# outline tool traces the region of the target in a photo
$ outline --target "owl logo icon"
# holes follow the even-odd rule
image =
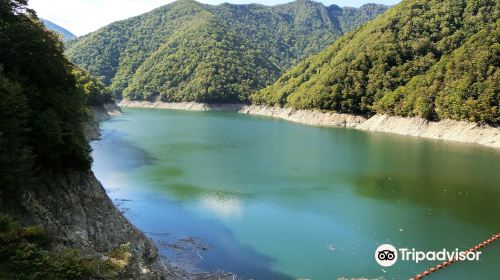
[[[397,252],[398,253],[396,248],[390,244],[383,244],[376,249],[375,254],[375,259],[379,265],[386,267],[390,267],[396,263],[398,256]]]

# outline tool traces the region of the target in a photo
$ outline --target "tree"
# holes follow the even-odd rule
[[[86,116],[85,99],[77,87],[75,79],[72,73],[73,66],[63,55],[63,45],[53,33],[45,29],[32,10],[28,9],[26,1],[14,1],[0,0],[0,51],[1,87],[2,95],[0,99],[2,110],[2,125],[0,125],[0,138],[3,144],[0,158],[16,162],[19,170],[29,169],[31,165],[35,170],[46,169],[57,170],[61,168],[71,168],[86,169],[90,168],[89,146],[83,135],[81,125]],[[20,176],[25,179],[30,176]]]

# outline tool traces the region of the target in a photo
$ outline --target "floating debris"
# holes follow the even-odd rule
[[[147,234],[153,236],[168,236],[171,234],[167,232],[144,232]]]
[[[335,251],[336,249],[336,247],[332,244],[328,244],[327,247],[330,251]]]
[[[426,210],[428,211],[424,214],[427,216],[434,216],[434,213],[432,213],[432,209],[430,208]]]
[[[125,202],[129,202],[133,200],[125,199],[115,199],[115,201]]]

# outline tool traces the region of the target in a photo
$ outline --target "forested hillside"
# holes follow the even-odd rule
[[[63,55],[63,44],[54,33],[47,31],[29,10],[25,10],[22,3],[2,1],[0,39],[0,103],[2,115],[0,127],[0,149],[1,179],[21,180],[22,183],[12,181],[2,182],[2,188],[17,188],[21,185],[27,183],[31,169],[47,168],[56,169],[62,166],[86,169],[90,167],[89,147],[81,131],[81,124],[84,120],[86,107],[85,98],[76,84],[75,78],[72,74],[73,66]]]
[[[76,38],[76,35],[75,35],[66,29],[48,20],[44,19],[40,19],[42,22],[48,29],[53,31],[61,35],[64,41],[68,41],[72,40]]]
[[[13,213],[19,216],[27,215],[28,210],[18,207],[26,200],[24,194],[40,187],[40,178],[49,173],[52,179],[64,170],[80,170],[85,173],[90,167],[89,146],[83,135],[81,127],[86,115],[86,100],[72,73],[73,65],[64,57],[62,44],[55,34],[46,30],[32,11],[27,9],[24,1],[0,1],[0,187],[0,212]],[[89,262],[79,256],[76,250],[57,253],[50,253],[52,239],[39,227],[22,227],[4,214],[0,213],[0,279],[35,279],[41,277],[49,279],[80,279],[92,273],[84,266]]]
[[[155,99],[159,97],[164,101],[235,102],[248,100],[250,94],[272,83],[285,71],[302,59],[323,49],[344,33],[385,11],[386,6],[369,4],[358,9],[333,6],[328,7],[312,1],[304,0],[277,6],[223,4],[216,6],[206,5],[190,0],[180,0],[140,16],[112,24],[98,31],[71,42],[66,53],[70,59],[101,79],[111,90],[115,96],[123,96],[132,99]]]
[[[334,44],[317,55],[307,59],[283,75],[277,82],[254,95],[252,99],[255,103],[300,108],[316,108],[345,113],[360,114],[388,113],[403,116],[418,116],[433,120],[452,119],[499,123],[500,79],[499,67],[500,41],[500,2],[493,0],[466,0],[462,1],[444,0],[404,0],[376,19],[337,40]]]
[[[0,279],[139,279],[139,274],[147,278],[143,271],[143,265],[153,260],[154,255],[147,256],[146,251],[154,253],[153,245],[124,218],[114,206],[90,170],[91,162],[90,147],[84,136],[82,126],[90,120],[89,107],[108,101],[110,97],[103,84],[94,77],[70,63],[64,55],[64,47],[58,35],[46,29],[33,11],[27,8],[27,0],[0,0]]]

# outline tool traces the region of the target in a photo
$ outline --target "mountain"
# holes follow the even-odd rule
[[[404,0],[374,20],[340,38],[332,45],[320,53],[305,60],[279,78],[275,83],[252,96],[253,103],[299,108],[314,108],[354,114],[364,114],[385,113],[403,116],[418,116],[433,120],[448,119],[464,120],[499,124],[500,78],[499,66],[500,40],[500,2],[493,0],[466,0],[462,1],[442,0]]]
[[[310,0],[302,0],[277,6],[224,4],[215,6],[202,4],[191,0],[180,0],[137,17],[114,23],[95,32],[72,41],[68,47],[67,54],[70,60],[102,79],[115,95],[133,99],[160,99],[164,101],[234,102],[247,101],[250,94],[270,84],[285,71],[302,59],[323,49],[343,34],[386,10],[386,6],[370,4],[357,8],[340,8],[334,5],[328,7]]]
[[[68,41],[73,40],[77,38],[78,37],[66,29],[48,20],[42,19],[39,20],[50,30],[62,35],[64,41]]]

